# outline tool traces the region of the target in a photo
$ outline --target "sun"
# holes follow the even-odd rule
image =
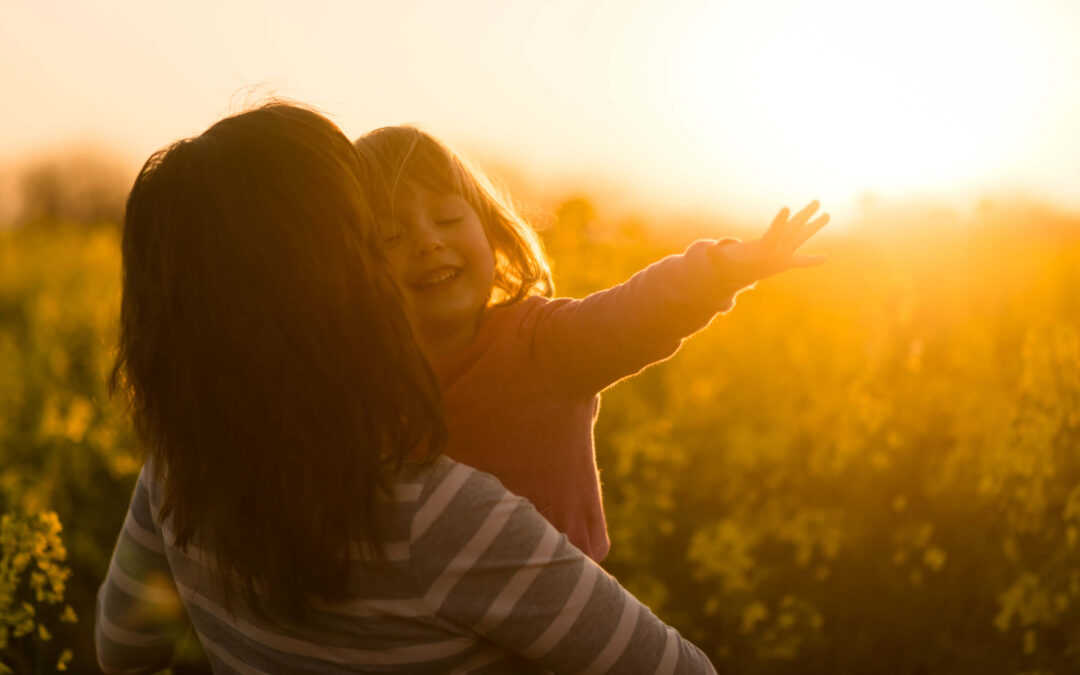
[[[720,8],[686,36],[683,76],[677,87],[688,118],[699,130],[704,144],[743,154],[766,179],[770,175],[798,187],[812,186],[827,193],[853,195],[869,191],[888,193],[947,190],[977,184],[1007,165],[1029,123],[1036,39],[997,3],[963,2],[872,3],[835,0],[827,2],[745,7],[738,13]],[[716,40],[720,27],[729,36],[732,20],[740,23],[738,40]]]

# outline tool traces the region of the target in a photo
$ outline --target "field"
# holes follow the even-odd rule
[[[705,649],[724,672],[772,674],[1080,673],[1080,218],[1029,203],[985,203],[968,215],[923,211],[878,214],[813,246],[831,256],[828,265],[767,280],[739,298],[738,307],[686,342],[678,356],[606,391],[595,435],[613,550],[604,565],[664,618]],[[69,648],[74,671],[91,668],[93,601],[129,499],[139,462],[124,412],[106,391],[119,300],[117,227],[40,224],[0,231],[0,512],[6,513],[0,548],[0,662],[18,672],[49,671]],[[633,224],[606,223],[583,201],[562,205],[556,225],[545,233],[560,294],[579,295],[617,283],[648,262],[682,248],[690,240]],[[66,561],[62,557],[50,513],[58,514]]]

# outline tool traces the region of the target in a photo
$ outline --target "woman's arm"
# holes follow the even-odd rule
[[[489,641],[494,647],[477,655],[477,659],[500,664],[519,657],[556,672],[615,673],[715,673],[714,669],[703,653],[665,624],[550,525],[526,500],[508,492],[494,477],[448,460],[433,476],[413,524],[411,557],[417,586],[435,615]]]
[[[176,642],[188,627],[187,616],[174,584],[164,551],[164,541],[151,513],[148,474],[145,466],[140,474],[128,512],[114,551],[107,576],[98,593],[95,632],[98,663],[105,673],[131,674],[155,672],[169,666]]]

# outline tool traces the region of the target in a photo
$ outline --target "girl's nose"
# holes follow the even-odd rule
[[[416,229],[416,237],[414,243],[414,251],[420,256],[427,255],[441,250],[445,247],[438,230],[430,225],[425,224]]]

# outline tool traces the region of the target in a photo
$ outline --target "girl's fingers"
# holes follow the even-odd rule
[[[799,231],[806,223],[812,215],[820,206],[818,200],[814,200],[796,214],[791,220],[789,232],[794,233]]]
[[[827,213],[820,216],[806,225],[806,227],[792,240],[793,250],[797,249],[824,227],[830,221],[830,217]]]
[[[782,239],[787,229],[788,223],[789,211],[788,207],[783,207],[778,213],[767,230],[761,238],[762,243],[768,248],[772,247]]]

